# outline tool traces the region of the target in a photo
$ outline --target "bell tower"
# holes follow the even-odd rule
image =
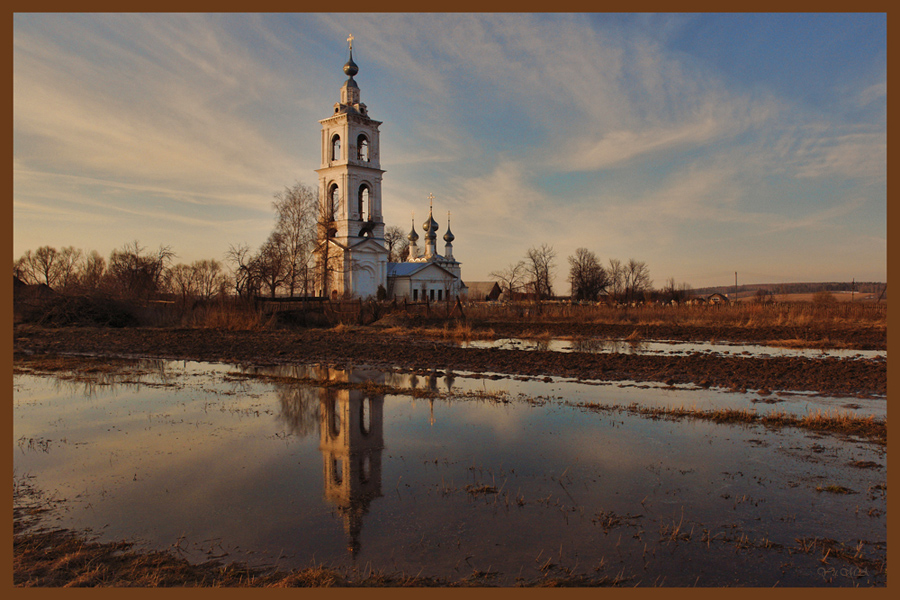
[[[382,176],[384,172],[380,167],[380,122],[370,118],[366,106],[360,99],[360,89],[353,77],[360,71],[352,58],[352,34],[348,39],[349,59],[342,69],[347,78],[340,90],[340,101],[334,104],[332,114],[321,121],[321,166],[316,171],[319,181],[320,223],[319,241],[326,249],[319,264],[321,275],[319,293],[330,296],[363,298],[376,296],[380,287],[386,287],[388,251],[385,247],[382,205]]]
[[[370,118],[365,104],[360,101],[360,90],[354,78],[359,69],[352,59],[352,35],[348,38],[350,58],[342,69],[348,78],[340,89],[340,101],[334,104],[332,116],[321,120],[321,166],[316,171],[319,178],[319,195],[326,221],[331,223],[328,232],[337,242],[351,247],[360,238],[372,238],[383,243],[384,225],[381,201],[381,184],[383,171],[380,167],[379,121]]]

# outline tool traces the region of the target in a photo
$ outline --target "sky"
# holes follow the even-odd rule
[[[697,287],[740,284],[809,281],[887,281],[886,87],[886,14],[353,14],[17,14],[13,17],[13,258],[44,245],[110,252],[136,240],[150,250],[170,245],[179,263],[211,258],[223,261],[230,245],[261,246],[274,226],[273,195],[297,182],[315,186],[320,159],[320,120],[331,115],[343,83],[349,33],[362,101],[381,126],[382,205],[385,223],[408,231],[413,214],[420,236],[431,193],[442,237],[450,210],[454,257],[462,263],[463,281],[480,281],[524,258],[529,248],[546,244],[556,252],[555,292],[568,293],[568,259],[580,246],[593,251],[604,264],[611,258],[644,261],[657,288],[670,279]]]

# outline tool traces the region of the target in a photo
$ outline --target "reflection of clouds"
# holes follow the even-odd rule
[[[608,340],[593,338],[581,338],[571,340],[571,351],[575,352],[596,354],[607,353],[643,353],[646,348],[645,343],[639,340]]]

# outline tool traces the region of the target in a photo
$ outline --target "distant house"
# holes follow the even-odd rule
[[[707,303],[712,305],[721,304],[726,304],[729,302],[728,298],[724,295],[720,293],[714,293],[707,297]]]
[[[495,301],[500,297],[502,290],[497,282],[487,281],[489,282],[469,282],[466,284],[468,288],[468,301]]]

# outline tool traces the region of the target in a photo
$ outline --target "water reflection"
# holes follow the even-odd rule
[[[304,437],[314,433],[319,428],[319,406],[320,390],[308,386],[280,384],[275,386],[276,393],[280,406],[280,411],[277,416],[287,432],[300,437]]]
[[[359,389],[342,389],[334,387],[312,387],[297,383],[275,383],[275,389],[282,409],[278,417],[290,433],[301,438],[313,433],[318,427],[322,461],[324,496],[342,518],[349,553],[354,556],[361,550],[360,537],[364,517],[368,512],[370,503],[381,496],[381,474],[384,420],[384,395],[368,393]],[[385,373],[360,370],[343,371],[325,367],[301,365],[275,369],[280,376],[307,377],[315,375],[325,381],[363,382],[384,383]]]
[[[473,340],[460,343],[463,348],[470,348],[560,352],[565,353],[573,352],[599,354],[617,353],[630,354],[656,354],[680,356],[698,353],[718,354],[752,358],[769,358],[775,356],[817,358],[843,358],[857,360],[886,360],[886,351],[882,350],[821,349],[780,347],[751,344],[709,343],[703,342],[682,342],[655,340],[628,340],[589,338],[567,339],[536,339],[501,338],[496,340]]]
[[[369,393],[363,389],[345,389],[337,387],[313,387],[300,383],[277,381],[274,386],[281,409],[277,417],[289,433],[301,438],[308,436],[318,427],[323,468],[324,496],[342,518],[350,555],[355,557],[361,549],[360,537],[364,518],[374,500],[381,497],[382,453],[384,446],[384,395]],[[292,365],[272,367],[246,368],[247,373],[264,374],[283,379],[314,379],[318,381],[353,384],[372,384],[405,389],[436,392],[452,392],[456,378],[453,373],[434,369],[424,374],[387,372],[363,367],[346,370],[317,365]],[[435,425],[434,398],[429,398],[429,425]]]
[[[348,550],[354,557],[359,551],[363,517],[368,513],[370,503],[381,496],[381,474],[382,452],[384,448],[383,431],[383,417],[384,395],[366,395],[362,390],[344,390],[329,388],[320,388],[320,450],[322,454],[324,491],[325,498],[334,505],[343,519],[345,532],[348,537]]]
[[[798,430],[772,430],[699,421],[654,419],[622,411],[587,411],[574,403],[716,406],[746,400],[746,395],[711,391],[589,385],[574,381],[503,380],[439,371],[391,373],[362,368],[340,371],[311,365],[248,370],[270,377],[235,377],[234,366],[171,363],[167,375],[176,386],[158,386],[152,381],[132,394],[107,392],[91,402],[58,394],[46,378],[16,375],[14,438],[16,472],[33,474],[41,487],[69,500],[59,522],[62,527],[99,529],[107,540],[138,538],[162,549],[183,538],[187,559],[209,561],[212,540],[221,540],[233,560],[291,568],[309,566],[310,560],[349,567],[365,564],[376,570],[458,579],[472,571],[498,573],[493,583],[507,586],[567,570],[592,575],[639,574],[634,583],[677,585],[817,585],[818,558],[792,552],[798,540],[831,538],[852,549],[859,543],[871,561],[885,557],[887,456],[884,448]],[[469,401],[468,393],[501,391],[529,402]],[[434,426],[434,398],[417,392],[448,389],[457,396],[440,398],[440,424]],[[826,486],[842,486],[856,494],[831,494]],[[398,493],[383,490],[382,481],[398,482]],[[863,584],[885,578],[873,570]]]
[[[167,368],[169,361],[161,359],[140,359],[132,362],[121,362],[119,368],[113,368],[110,364],[106,364],[69,370],[65,369],[53,370],[48,373],[42,373],[40,366],[36,370],[36,374],[52,374],[56,392],[67,393],[73,396],[78,395],[87,398],[94,398],[103,393],[120,391],[135,392],[145,385],[166,386],[175,385],[172,375]]]

